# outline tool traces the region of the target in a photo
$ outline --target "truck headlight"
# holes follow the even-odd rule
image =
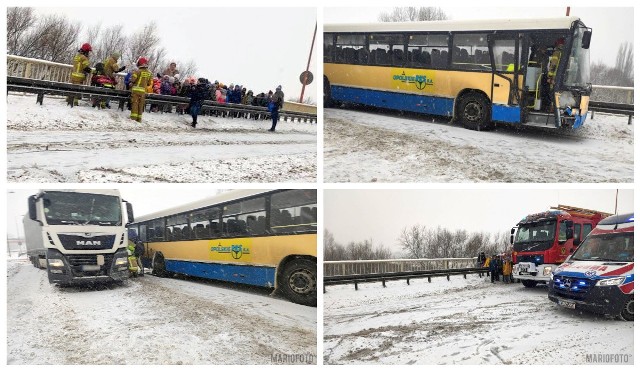
[[[616,286],[621,284],[625,279],[625,277],[617,277],[615,278],[605,279],[601,280],[596,283],[596,286]]]
[[[544,267],[543,272],[543,276],[549,276],[552,272],[552,267],[548,266],[546,267]]]
[[[126,265],[128,264],[127,259],[126,257],[120,257],[116,259],[115,264],[116,266],[121,265]]]
[[[64,267],[64,261],[61,259],[48,259],[47,262],[50,267],[55,268],[59,268]]]

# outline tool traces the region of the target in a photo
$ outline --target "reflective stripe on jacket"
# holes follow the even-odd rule
[[[71,75],[74,77],[84,79],[86,75],[85,74],[84,69],[88,67],[90,63],[88,58],[84,55],[80,53],[74,57],[73,62],[73,70]]]

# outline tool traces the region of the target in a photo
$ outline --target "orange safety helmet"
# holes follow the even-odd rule
[[[564,45],[565,43],[565,39],[563,38],[558,38],[555,43],[556,48],[557,47],[561,45]]]
[[[148,67],[148,60],[144,57],[140,57],[136,63],[138,67]]]

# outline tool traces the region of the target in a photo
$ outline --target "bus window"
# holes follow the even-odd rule
[[[487,70],[487,67],[482,67],[489,64],[487,36],[486,34],[454,34],[453,47],[452,64],[454,69],[473,70]]]
[[[374,65],[381,65],[404,66],[404,39],[403,35],[371,34],[369,37],[369,64]]]
[[[149,233],[150,241],[162,241],[164,240],[165,230],[164,219],[157,219],[149,222],[149,230],[148,228]]]
[[[334,51],[334,35],[325,33],[323,37],[324,41],[324,62],[331,62],[333,61]]]
[[[186,240],[190,239],[190,235],[184,236],[182,232],[188,224],[187,219],[187,214],[180,214],[179,215],[175,215],[167,218],[167,232],[171,232],[171,236],[170,240],[177,241]],[[166,239],[169,239],[168,235]]]
[[[515,72],[515,40],[495,40],[493,47],[493,52],[496,71],[505,72]],[[491,66],[481,63],[477,56],[474,60],[475,63],[481,65],[486,68],[491,68]],[[480,54],[478,49],[476,53]]]
[[[317,230],[317,213],[316,194],[315,190],[292,190],[272,195],[271,200],[271,230],[276,234],[284,234],[298,232],[305,232]]]
[[[448,52],[448,35],[430,35],[420,34],[418,35],[409,35],[408,38],[407,61],[407,65],[411,67],[423,68],[434,67],[438,68],[445,67],[447,63],[447,60],[442,60],[441,55]]]
[[[336,39],[334,62],[338,63],[361,64],[367,64],[367,54],[365,49],[366,39],[365,35],[351,34],[345,35],[338,35]]]
[[[147,233],[147,225],[145,224],[140,224],[139,227],[140,231],[139,235],[138,235],[143,242],[148,242],[149,240]]]

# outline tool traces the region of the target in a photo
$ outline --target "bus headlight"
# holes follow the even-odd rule
[[[543,276],[549,276],[552,272],[552,267],[548,266],[546,267],[544,267],[543,272]]]
[[[61,259],[48,259],[47,262],[50,267],[55,268],[60,268],[64,267],[64,261]]]
[[[621,284],[625,279],[625,277],[617,277],[615,278],[605,279],[601,280],[596,283],[596,286],[616,286]]]

